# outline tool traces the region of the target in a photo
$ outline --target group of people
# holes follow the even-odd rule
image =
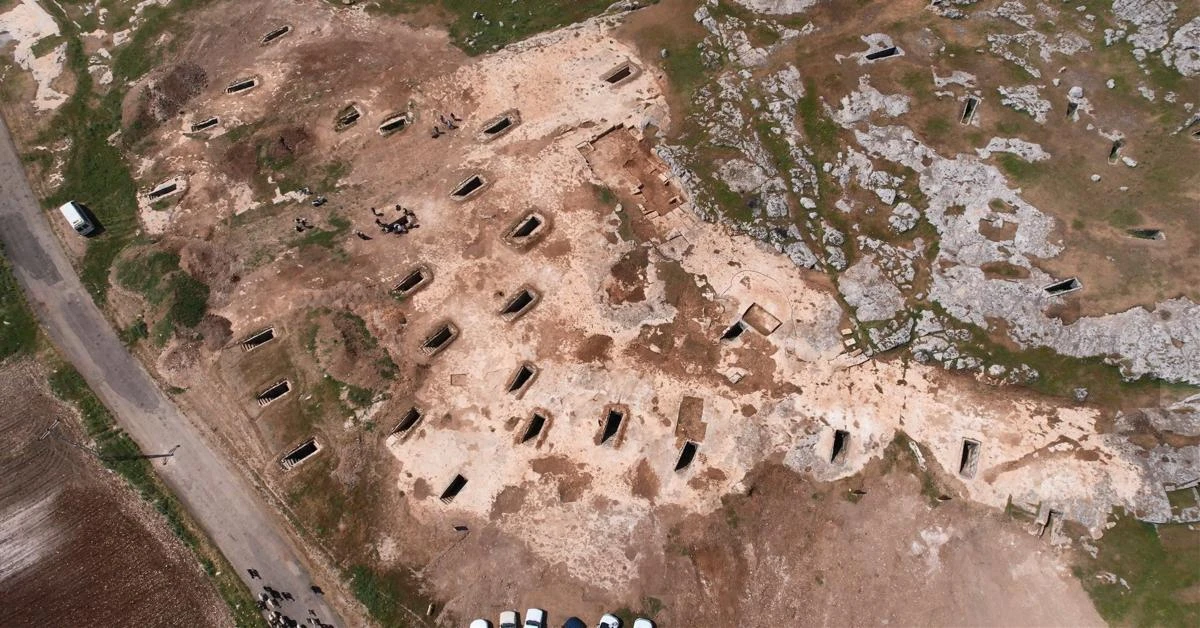
[[[435,139],[446,133],[459,128],[457,124],[463,120],[459,118],[452,112],[448,114],[439,114],[439,120],[442,125],[434,125],[432,132],[431,137]],[[446,130],[441,130],[443,125]]]
[[[376,215],[375,222],[378,227],[379,226],[382,232],[400,235],[406,234],[411,230],[419,227],[415,214],[410,208],[406,208],[399,204],[395,204],[395,210],[400,213],[400,217],[394,221],[388,222],[383,221],[379,218],[384,215],[373,207],[371,208],[372,214]]]

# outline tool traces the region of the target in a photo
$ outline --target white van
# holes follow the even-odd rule
[[[66,220],[77,233],[84,236],[92,234],[95,230],[95,226],[87,216],[80,205],[74,201],[69,201],[61,206],[59,210]]]

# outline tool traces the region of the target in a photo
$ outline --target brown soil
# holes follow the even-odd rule
[[[232,626],[227,609],[191,552],[170,532],[161,516],[134,494],[122,479],[100,466],[99,462],[75,443],[87,444],[74,411],[51,396],[41,369],[30,360],[10,361],[0,367],[0,475],[5,479],[0,490],[0,520],[6,533],[0,539],[0,592],[7,626],[191,625]],[[43,439],[44,433],[57,419],[58,425]]]

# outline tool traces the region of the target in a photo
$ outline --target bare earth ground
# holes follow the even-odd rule
[[[751,240],[694,218],[684,193],[650,150],[658,129],[674,129],[680,100],[657,65],[655,37],[669,12],[688,13],[693,3],[670,2],[634,15],[628,32],[600,19],[470,60],[450,45],[444,32],[308,1],[220,4],[188,17],[196,27],[144,84],[193,77],[179,110],[138,145],[137,180],[143,191],[170,177],[184,177],[188,190],[162,204],[143,203],[141,219],[150,241],[125,256],[178,250],[184,268],[211,287],[210,316],[194,333],[138,348],[183,404],[286,504],[286,509],[343,571],[362,568],[424,586],[401,601],[423,611],[426,597],[439,602],[430,623],[454,625],[507,608],[541,606],[555,619],[625,608],[654,615],[661,625],[1014,625],[1097,625],[1101,620],[1065,566],[1071,550],[1055,546],[1058,529],[1036,538],[1028,521],[999,514],[1009,502],[1034,512],[1053,508],[1098,534],[1112,509],[1162,490],[1145,477],[1145,459],[1099,434],[1112,409],[1027,396],[900,360],[867,361],[845,352],[839,330],[848,323],[825,275],[804,270]],[[853,90],[857,71],[839,71],[831,56],[861,50],[858,25],[817,34],[809,73],[831,88]],[[108,302],[122,327],[156,311],[132,290],[114,287]],[[394,220],[396,203],[415,209],[421,227],[402,237],[379,233],[371,207]],[[1184,282],[1126,292],[1095,307],[1120,307],[1194,289]],[[865,27],[887,24],[921,10],[918,2],[896,2],[862,11]],[[514,248],[503,236],[532,210],[548,222],[534,243]],[[499,311],[522,287],[536,290],[541,300],[519,318],[506,321]],[[521,120],[504,136],[484,142],[484,121],[514,109]],[[430,357],[420,345],[448,320],[460,333],[446,349]],[[976,475],[957,475],[964,437],[983,444]],[[433,281],[408,297],[388,292],[421,264]],[[384,118],[400,111],[414,115],[413,127],[385,139],[375,129]],[[286,473],[279,459],[311,437],[322,449]],[[539,368],[527,390],[511,395],[505,388],[522,362]],[[487,179],[477,196],[455,201],[450,191],[475,173]],[[613,440],[598,442],[608,407],[627,412]],[[356,126],[336,132],[334,115],[353,101],[364,114]],[[330,198],[319,210],[289,193],[303,184]],[[263,84],[241,96],[221,93],[231,81],[254,75]],[[291,392],[264,407],[255,395],[286,378]],[[429,130],[452,111],[463,128],[435,140]],[[127,122],[146,121],[138,88],[124,103]],[[630,80],[611,86],[600,77],[627,61],[635,65]],[[249,352],[239,342],[269,326],[277,339]],[[851,434],[844,460],[830,461],[835,429]],[[519,442],[534,413],[548,420],[539,438]],[[437,499],[457,473],[469,482],[451,502]],[[257,40],[284,22],[296,30],[268,47]],[[751,327],[734,341],[718,340],[744,313]],[[673,469],[686,442],[699,445],[691,467]],[[1024,124],[1016,113],[987,109],[982,120]],[[205,134],[183,132],[211,115],[222,123]],[[415,406],[422,421],[395,434],[402,417]],[[928,73],[918,45],[907,42],[913,67]],[[902,432],[922,445],[914,450],[891,444]],[[296,234],[294,218],[309,218],[316,231]],[[1104,227],[1087,231],[1102,244],[1113,236]],[[836,24],[837,5],[813,17]],[[1190,247],[1192,235],[1182,234],[1168,245]],[[1172,252],[1179,274],[1193,262]]]
[[[41,368],[27,359],[8,361],[0,370],[0,440],[3,444],[0,473],[4,479],[0,495],[0,601],[7,626],[93,626],[110,625],[168,626],[177,625],[232,626],[226,607],[188,549],[166,527],[158,515],[88,453],[56,437],[39,438],[56,419],[60,422],[54,433],[77,443],[83,441],[77,419],[70,408],[52,397]]]

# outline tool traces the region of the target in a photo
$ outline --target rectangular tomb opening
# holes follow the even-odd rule
[[[693,462],[698,451],[698,443],[689,440],[685,442],[681,450],[674,467],[674,471],[679,472],[688,468]]]
[[[1131,236],[1138,239],[1153,240],[1161,240],[1165,239],[1165,235],[1161,229],[1130,229],[1126,232]]]
[[[338,112],[335,124],[335,129],[339,131],[346,129],[356,124],[362,116],[362,112],[356,103],[351,103]]]
[[[244,92],[257,87],[259,83],[259,79],[256,77],[251,77],[237,80],[231,83],[226,87],[225,92],[228,94],[234,94]]]
[[[741,320],[738,320],[723,333],[720,340],[725,341],[733,341],[742,335],[745,331],[747,327]]]
[[[633,77],[637,68],[630,63],[626,62],[611,70],[602,77],[605,82],[611,85],[616,85]]]
[[[547,417],[539,412],[532,413],[532,415],[519,441],[523,444],[538,439],[548,422]]]
[[[256,399],[260,407],[265,406],[284,396],[290,392],[290,382],[285,379],[269,387],[257,395]]]
[[[219,118],[214,116],[191,125],[189,130],[194,133],[204,131],[219,125]]]
[[[403,415],[395,426],[388,435],[393,435],[406,433],[413,429],[422,419],[424,414],[418,407],[413,406]]]
[[[834,434],[830,457],[831,464],[840,464],[844,463],[849,449],[850,433],[845,430],[837,429]]]
[[[412,270],[398,283],[393,288],[393,292],[400,296],[406,297],[411,295],[427,285],[432,279],[432,274],[426,266],[422,265]]]
[[[173,182],[165,182],[159,184],[148,193],[147,194],[147,199],[156,200],[173,194],[179,190],[177,183]]]
[[[320,451],[319,445],[314,437],[309,439],[294,449],[280,460],[280,465],[285,471],[290,470],[306,460]]]
[[[456,200],[464,200],[480,191],[487,182],[481,175],[473,175],[460,183],[451,194],[451,197]]]
[[[519,366],[518,368],[510,378],[507,388],[507,392],[519,396],[531,385],[538,372],[537,367],[530,363],[526,362]]]
[[[378,126],[378,132],[382,135],[387,136],[404,130],[408,125],[410,121],[410,117],[408,113],[400,113],[388,117]]]
[[[502,317],[509,322],[514,321],[527,313],[540,299],[539,293],[535,290],[529,287],[523,287],[510,299],[502,309],[500,313]]]
[[[291,32],[292,28],[290,25],[285,25],[268,32],[261,40],[261,44],[266,45],[270,44],[281,38]]]
[[[963,111],[960,120],[960,124],[967,125],[972,121],[980,101],[976,96],[968,96],[964,103]]]
[[[974,477],[978,468],[978,462],[980,451],[980,445],[979,441],[971,439],[963,439],[962,444],[958,474],[962,477],[969,479]]]
[[[440,496],[440,500],[445,503],[450,503],[461,491],[467,485],[467,479],[460,474],[456,474],[452,480]]]
[[[1119,138],[1112,143],[1108,157],[1109,164],[1116,164],[1119,159],[1120,153],[1125,143],[1124,139]]]
[[[764,336],[769,336],[781,325],[781,321],[767,310],[756,303],[749,306],[743,315],[741,321],[748,325]]]
[[[625,419],[625,414],[624,410],[616,407],[610,407],[606,411],[599,442],[600,446],[606,444],[614,439],[620,432],[623,423]]]
[[[254,334],[242,341],[241,346],[246,351],[252,350],[274,339],[275,337],[274,327],[269,327]]]
[[[866,55],[866,59],[869,61],[874,61],[889,58],[897,55],[900,52],[896,46],[892,46]]]
[[[1053,283],[1046,286],[1043,289],[1046,295],[1051,296],[1055,296],[1065,294],[1079,290],[1083,287],[1081,283],[1075,276],[1071,278]]]
[[[422,343],[421,347],[422,351],[428,355],[433,355],[439,352],[449,345],[458,336],[458,328],[451,323],[447,322],[436,328],[434,332],[427,337]]]

